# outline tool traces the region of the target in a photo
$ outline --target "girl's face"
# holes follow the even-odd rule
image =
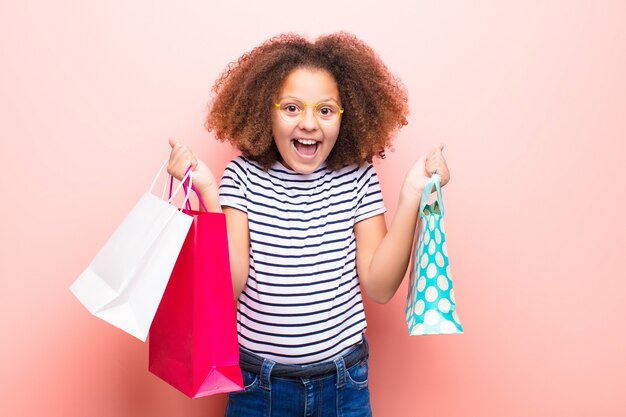
[[[339,116],[336,122],[328,122],[333,119],[332,112],[341,107],[338,89],[335,80],[330,73],[322,69],[298,68],[291,72],[286,78],[275,102],[281,105],[272,110],[272,133],[280,155],[282,164],[292,170],[301,174],[309,174],[316,170],[327,158],[335,144],[339,133],[341,120]]]

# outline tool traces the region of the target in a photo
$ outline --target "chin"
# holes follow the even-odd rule
[[[321,166],[321,162],[320,164],[302,166],[302,165],[298,166],[298,165],[291,169],[294,171],[298,173],[298,174],[307,175],[312,173],[316,170]]]
[[[304,175],[311,174],[316,170],[322,165],[323,161],[312,161],[309,163],[295,162],[289,163],[291,162],[281,159],[281,163],[286,167],[299,174]]]

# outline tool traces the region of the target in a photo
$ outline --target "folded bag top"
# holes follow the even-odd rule
[[[445,334],[464,333],[458,316],[455,310],[456,306],[455,297],[450,271],[445,233],[443,222],[444,207],[441,193],[440,178],[439,174],[433,174],[430,181],[425,185],[420,203],[418,237],[415,255],[413,260],[414,266],[411,272],[405,312],[410,335]],[[427,203],[434,186],[437,192],[437,199],[431,206]]]
[[[192,173],[190,169],[169,200],[164,201],[165,188],[161,198],[151,194],[156,182],[167,164],[166,161],[158,171],[148,192],[144,194],[87,267],[72,284],[70,289],[83,305],[94,315],[138,338],[145,342],[151,324],[177,258],[192,222],[193,218],[171,203],[185,181],[192,182]],[[190,195],[187,191],[181,209],[187,202]]]

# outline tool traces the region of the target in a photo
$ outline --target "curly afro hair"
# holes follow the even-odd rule
[[[272,38],[240,57],[238,61],[230,64],[213,85],[214,98],[205,125],[208,130],[214,132],[217,139],[231,142],[246,157],[257,162],[266,169],[275,163],[280,157],[272,136],[271,115],[275,101],[284,81],[291,72],[299,68],[321,69],[329,72],[335,79],[344,111],[337,141],[326,162],[330,169],[338,169],[344,166],[369,162],[377,155],[384,159],[384,150],[390,146],[396,131],[407,123],[408,106],[407,93],[401,81],[392,74],[374,51],[361,40],[349,33],[341,32],[319,37],[314,43],[297,34],[283,34]]]

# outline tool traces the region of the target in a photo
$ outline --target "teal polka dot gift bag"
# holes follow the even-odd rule
[[[411,272],[406,307],[406,318],[410,335],[445,334],[458,334],[463,333],[463,329],[455,309],[456,305],[454,291],[450,274],[446,241],[443,223],[444,210],[440,184],[440,178],[439,174],[434,174],[424,188],[420,204],[418,238],[414,261],[415,266]],[[433,185],[437,189],[437,200],[431,205],[427,204]]]

